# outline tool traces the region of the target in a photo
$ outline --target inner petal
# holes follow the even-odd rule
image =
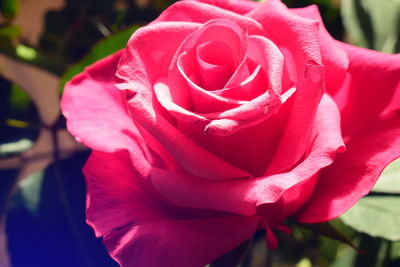
[[[259,64],[248,77],[237,85],[234,85],[230,87],[225,86],[224,89],[214,91],[214,93],[220,96],[245,101],[249,101],[257,97],[263,93],[268,89],[268,84],[266,80],[264,71]]]
[[[201,86],[205,89],[210,91],[219,89],[223,88],[231,76],[235,69],[235,62],[232,50],[226,43],[218,41],[209,41],[198,46],[196,50],[196,55],[201,81]]]
[[[176,99],[180,99],[179,104],[189,110],[203,113],[218,112],[226,109],[226,103],[231,108],[239,105],[238,101],[219,96],[212,93],[215,89],[222,89],[227,83],[238,67],[244,59],[247,48],[247,32],[236,23],[232,21],[221,19],[215,19],[206,23],[199,29],[188,35],[176,52],[169,69],[168,78],[168,82],[172,99],[177,103]]]
[[[179,56],[178,60],[177,65],[179,71],[179,75],[183,77],[186,82],[186,89],[190,92],[192,104],[191,111],[202,113],[206,113],[217,112],[231,109],[237,107],[243,103],[243,101],[228,98],[219,96],[211,91],[205,90],[203,87],[199,86],[200,80],[195,78],[197,77],[195,70],[196,68],[193,63],[194,62],[193,55],[188,53],[184,53]]]

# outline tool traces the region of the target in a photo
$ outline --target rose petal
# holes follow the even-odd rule
[[[319,105],[320,99],[323,92],[323,67],[319,65],[309,64],[304,75],[306,79],[299,79],[293,101],[291,112],[278,149],[274,156],[273,160],[268,168],[267,173],[278,173],[289,169],[297,163],[304,154],[309,146],[311,139],[311,132],[314,121],[314,116],[318,115],[313,107]],[[304,92],[305,88],[309,92]]]
[[[164,113],[154,97],[153,88],[157,76],[165,76],[168,71],[168,67],[174,53],[185,37],[198,28],[198,24],[188,23],[180,23],[160,22],[160,23],[149,25],[136,32],[131,38],[126,49],[119,62],[117,75],[126,81],[125,86],[137,94],[128,102],[131,117],[159,142],[181,165],[185,170],[196,175],[212,179],[230,179],[249,176],[246,172],[240,170],[223,161],[200,147],[187,137],[181,133],[165,118],[159,115]],[[158,42],[163,39],[163,46],[161,50]],[[182,100],[186,98],[182,95]],[[174,103],[179,101],[174,99]],[[205,164],[209,168],[204,168]]]
[[[369,128],[355,136],[346,144],[347,148],[346,152],[338,156],[334,163],[321,172],[319,181],[310,200],[307,203],[302,211],[298,216],[298,221],[306,223],[315,223],[330,220],[342,214],[359,200],[363,196],[369,193],[385,166],[395,159],[400,157],[400,119],[398,115],[374,125],[374,127]]]
[[[392,98],[396,97],[395,91],[400,89],[400,54],[394,55],[390,55],[337,42],[341,47],[345,49],[350,59],[350,63],[348,72],[349,74],[347,82],[340,90],[340,94],[346,95],[342,100],[336,99],[340,105],[344,106],[341,112],[343,120],[342,125],[344,135],[348,137],[367,127],[373,127],[380,118],[384,111],[389,112],[391,111],[386,109],[392,100],[393,104],[392,109],[400,109],[400,102],[399,93],[396,100]]]
[[[136,81],[140,83],[151,83],[155,79],[167,76],[168,70],[176,51],[179,47],[184,39],[191,33],[198,29],[201,25],[195,23],[181,22],[163,22],[155,24],[151,24],[137,30],[130,38],[118,65],[117,74],[120,78],[128,81],[132,80],[132,82]],[[162,46],[159,45],[162,41]]]
[[[194,175],[210,179],[231,179],[250,176],[247,173],[233,166],[212,154],[199,146],[177,129],[167,120],[158,114],[162,114],[161,107],[153,99],[154,96],[150,93],[145,94],[138,94],[128,102],[133,119],[137,122],[167,149],[180,165],[188,172]]]
[[[210,134],[224,136],[230,135],[240,130],[260,123],[266,120],[278,110],[282,103],[294,93],[294,90],[290,90],[280,97],[276,95],[274,91],[270,90],[258,97],[236,108],[219,113],[211,114],[207,114],[207,118],[214,118],[205,128],[205,133]]]
[[[181,54],[176,64],[176,68],[171,68],[168,81],[170,94],[173,100],[175,95],[184,91],[188,91],[191,98],[192,105],[188,109],[191,111],[205,113],[222,111],[227,109],[231,109],[240,105],[242,103],[237,100],[219,96],[199,86],[194,82],[192,78],[188,77],[187,72],[188,68],[184,69],[184,65],[189,65],[191,63],[185,64],[185,61],[193,62],[194,59],[192,58],[187,59],[186,54]]]
[[[216,19],[208,22],[187,37],[176,52],[174,59],[172,60],[168,78],[168,82],[170,89],[170,93],[173,99],[176,99],[175,95],[185,92],[189,92],[191,102],[191,106],[181,106],[189,110],[202,113],[215,112],[232,108],[238,106],[239,102],[232,99],[225,98],[209,92],[212,88],[201,88],[203,82],[199,74],[197,61],[196,48],[207,42],[214,41],[220,42],[232,48],[232,52],[231,56],[234,62],[228,68],[235,69],[243,59],[247,49],[246,36],[244,30],[239,27],[237,23],[227,20]],[[229,81],[226,79],[221,82],[224,84]]]
[[[132,35],[118,65],[117,76],[126,81],[124,88],[128,88],[136,93],[139,90],[150,90],[157,79],[167,77],[169,67],[175,53],[182,42],[188,35],[200,27],[200,25],[192,23],[174,22],[175,23],[165,22],[153,24],[141,28]],[[183,90],[180,94],[174,95],[174,101],[183,106],[189,105],[187,101],[191,98]],[[159,45],[162,41],[162,46]]]
[[[256,208],[261,205],[278,201],[286,191],[301,183],[306,183],[320,171],[320,169],[329,165],[333,162],[337,151],[343,152],[344,148],[343,142],[340,131],[340,116],[336,105],[330,97],[325,94],[318,108],[317,116],[313,126],[312,136],[314,137],[314,141],[306,158],[290,172],[252,179],[245,179],[230,181],[213,181],[200,178],[182,173],[174,172],[153,168],[151,172],[151,181],[155,189],[165,197],[176,205],[184,207],[207,209],[212,209],[250,216],[256,212]],[[312,187],[316,184],[312,182],[307,186]],[[304,201],[304,198],[297,201]]]
[[[224,89],[212,92],[221,96],[232,98],[240,100],[245,100],[249,101],[257,97],[269,89],[274,90],[275,93],[280,94],[282,90],[283,56],[279,49],[269,40],[264,37],[251,35],[247,37],[248,46],[246,58],[243,63],[247,72],[243,73],[241,65],[236,72],[228,82]],[[249,68],[250,63],[253,65],[258,65],[256,67]],[[249,70],[254,69],[253,73],[249,74]]]
[[[311,196],[313,192],[318,181],[319,176],[319,172],[310,178],[293,186],[286,190],[279,200],[274,203],[264,205],[258,208],[257,214],[264,217],[267,222],[269,223],[270,227],[279,230],[283,227],[288,227],[284,225],[287,218],[295,216],[297,212],[301,209]]]
[[[200,2],[210,4],[211,6],[215,6],[237,13],[243,15],[249,12],[255,8],[259,5],[259,3],[254,1],[248,0],[238,0],[234,1],[226,0],[195,0],[193,1]]]
[[[132,157],[125,151],[122,150],[114,153],[108,153],[93,151],[85,165],[83,171],[85,175],[87,184],[87,209],[86,213],[87,219],[87,223],[92,226],[95,232],[98,237],[129,224],[152,220],[159,220],[166,217],[167,207],[148,194],[142,185],[144,177],[133,167],[137,164],[132,164],[132,160],[136,162],[144,160],[136,157]]]
[[[85,166],[84,171],[88,186],[87,221],[95,230],[97,236],[103,236],[104,242],[113,258],[122,266],[203,266],[251,238],[257,228],[260,219],[256,217],[250,217],[228,216],[216,218],[188,219],[177,219],[174,212],[168,206],[161,202],[144,187],[143,179],[132,166],[129,154],[123,151],[112,153],[93,152]],[[218,246],[208,245],[218,241]]]
[[[141,266],[152,267],[157,267],[161,266],[170,267],[181,266],[202,267],[238,246],[252,237],[257,229],[260,217],[253,217],[228,216],[226,217],[205,219],[179,220],[174,219],[154,221],[137,225],[131,226],[112,232],[104,237],[104,242],[112,257],[123,267]]]
[[[278,109],[280,105],[293,93],[293,90],[287,92],[281,97],[277,97],[276,92],[281,92],[281,86],[283,62],[283,58],[277,47],[267,39],[262,37],[251,36],[248,38],[249,44],[249,49],[248,56],[254,60],[258,59],[263,69],[264,76],[257,71],[254,76],[250,76],[248,81],[246,80],[238,87],[223,89],[227,91],[217,91],[216,93],[220,95],[228,94],[232,90],[236,90],[235,94],[242,94],[246,96],[253,94],[259,94],[258,90],[264,89],[265,93],[248,102],[236,102],[229,98],[221,98],[213,92],[209,92],[200,88],[189,79],[182,70],[181,73],[192,89],[192,97],[208,109],[212,108],[210,111],[222,109],[222,112],[215,112],[206,114],[197,112],[191,112],[177,106],[168,95],[168,86],[163,82],[158,83],[155,90],[156,94],[161,93],[157,97],[164,107],[172,113],[176,118],[188,121],[194,120],[193,123],[200,120],[204,121],[211,120],[206,127],[205,131],[210,134],[223,135],[233,134],[243,128],[248,127],[265,120]],[[175,80],[168,82],[176,86],[179,82]],[[174,78],[180,77],[175,73],[169,73]],[[213,22],[223,23],[222,21],[212,21],[211,26]],[[251,92],[242,92],[246,89]],[[178,57],[178,66],[180,65]],[[174,89],[169,89],[170,92]]]
[[[111,152],[128,149],[133,156],[140,159],[144,157],[143,153],[147,153],[145,145],[135,125],[129,115],[126,108],[126,104],[120,91],[113,85],[120,81],[114,75],[118,61],[123,50],[102,60],[96,63],[74,78],[66,85],[61,102],[61,108],[67,120],[67,129],[76,137],[78,141],[95,150],[107,152]],[[134,166],[139,170],[145,171],[150,165],[143,159],[139,164]]]
[[[256,21],[248,17],[237,14],[219,7],[203,3],[196,1],[181,1],[177,2],[165,10],[153,23],[157,23],[163,21],[183,21],[201,23],[203,24],[213,19],[224,19],[235,22],[242,28],[246,28],[249,34],[261,34],[262,36],[263,31],[262,26]]]
[[[168,86],[160,81],[155,86],[156,95],[158,100],[177,120],[179,130],[189,136],[207,150],[219,156],[234,165],[251,172],[253,176],[259,176],[263,175],[267,164],[273,154],[270,152],[275,150],[276,141],[285,122],[276,116],[267,120],[264,119],[271,115],[276,106],[285,101],[285,96],[270,98],[269,95],[265,94],[249,105],[244,105],[239,109],[235,109],[220,113],[206,114],[202,114],[190,112],[173,103],[168,95]],[[210,122],[210,120],[216,120],[214,127],[218,127],[218,123],[223,123],[224,120],[233,127],[231,129],[227,124],[220,128],[218,133],[211,128],[207,128],[212,131],[205,134],[204,130]],[[257,117],[262,122],[252,128],[249,126],[258,122]],[[253,142],[242,142],[245,139]],[[269,102],[270,106],[263,104]],[[269,129],[275,129],[271,132]]]
[[[266,30],[269,38],[279,47],[284,47],[289,50],[293,56],[297,70],[296,94],[294,96],[291,112],[284,135],[281,140],[279,148],[272,163],[269,168],[269,172],[274,173],[282,172],[294,166],[303,156],[311,141],[310,135],[313,124],[316,109],[324,91],[323,82],[323,68],[321,61],[318,21],[311,20],[296,16],[288,10],[284,4],[277,0],[269,0],[262,3],[255,9],[246,15],[260,22]]]
[[[203,88],[210,90],[215,90],[223,87],[229,79],[236,67],[233,61],[233,55],[231,50],[229,46],[221,42],[214,41],[210,41],[197,47],[196,52],[197,59],[199,70]]]
[[[319,29],[320,45],[322,57],[322,64],[325,66],[324,71],[324,79],[326,88],[329,93],[333,95],[339,90],[344,81],[349,63],[349,60],[345,51],[338,45],[327,31],[325,27],[317,7],[316,5],[311,5],[304,8],[300,8],[290,9],[291,12],[305,18],[311,19],[319,21]]]
[[[274,43],[264,37],[260,36],[249,36],[248,41],[249,42],[248,57],[252,60],[258,64],[260,64],[263,70],[266,74],[267,78],[266,82],[269,89],[273,90],[276,94],[280,95],[282,92],[282,84],[283,62],[284,59],[282,54]]]

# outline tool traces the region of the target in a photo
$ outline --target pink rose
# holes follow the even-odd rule
[[[273,231],[284,228],[284,218],[293,217],[304,223],[323,222],[339,216],[370,190],[384,167],[400,155],[400,55],[389,55],[352,46],[334,40],[325,30],[316,6],[299,9],[289,9],[278,0],[270,0],[260,3],[245,1],[203,0],[178,2],[169,8],[156,20],[133,35],[125,49],[94,64],[67,84],[62,101],[62,107],[70,132],[93,151],[84,169],[88,185],[87,220],[98,236],[102,236],[111,256],[123,266],[203,266],[251,238],[257,229],[265,229],[268,245],[274,247],[277,242]]]

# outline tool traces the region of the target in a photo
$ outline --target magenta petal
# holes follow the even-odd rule
[[[196,53],[199,70],[200,75],[202,83],[205,89],[210,90],[214,90],[218,89],[223,88],[226,83],[229,79],[233,72],[235,68],[235,64],[233,62],[233,57],[232,52],[230,48],[227,44],[221,42],[213,41],[209,41],[209,42],[202,44],[197,47],[197,53]]]
[[[346,96],[340,100],[336,100],[340,106],[344,106],[341,112],[343,120],[342,125],[343,132],[346,137],[350,136],[367,127],[373,127],[380,120],[382,115],[391,111],[386,109],[392,101],[391,110],[400,109],[400,94],[395,90],[400,91],[400,54],[392,55],[357,47],[339,42],[337,42],[348,54],[350,61],[348,78],[345,85],[340,89],[339,93]]]
[[[85,175],[87,184],[87,209],[86,214],[88,224],[92,226],[97,236],[101,236],[109,232],[129,224],[151,220],[158,220],[166,217],[167,208],[158,202],[148,194],[143,186],[144,178],[132,164],[133,159],[136,163],[144,159],[136,158],[132,159],[126,151],[121,151],[113,153],[106,153],[95,151],[94,150],[86,163],[83,171]]]
[[[132,167],[130,155],[122,151],[110,154],[99,152],[93,152],[86,165],[84,171],[88,186],[87,221],[95,230],[97,236],[103,236],[104,242],[113,258],[122,266],[203,266],[251,238],[257,229],[259,221],[259,217],[250,217],[230,216],[215,218],[191,219],[176,219],[168,206],[158,200],[145,186],[144,178]],[[209,246],[217,242],[219,246]],[[184,216],[183,212],[180,216]]]
[[[167,76],[168,70],[176,51],[179,47],[184,39],[191,33],[201,26],[195,23],[179,22],[169,23],[171,22],[161,22],[156,24],[151,24],[141,28],[136,31],[129,41],[119,62],[117,72],[117,76],[128,83],[132,91],[145,90],[153,85],[156,80]],[[159,46],[161,42],[163,45]]]
[[[274,91],[278,95],[282,94],[282,79],[284,58],[282,54],[276,45],[272,42],[266,38],[261,36],[249,36],[248,40],[249,44],[249,48],[247,52],[249,59],[251,59],[256,63],[258,63],[265,72],[267,77],[266,81],[268,88]]]
[[[251,35],[247,37],[248,45],[247,55],[245,59],[231,78],[224,89],[212,92],[219,95],[240,100],[245,100],[249,101],[257,97],[268,90],[272,90],[279,95],[282,93],[282,81],[283,65],[284,59],[282,54],[278,48],[269,40],[264,37]],[[247,61],[251,61],[254,66],[249,74],[249,69]]]
[[[238,0],[234,1],[228,0],[195,0],[193,1],[205,3],[225,9],[239,14],[245,14],[249,12],[258,6],[259,4],[258,2],[250,0]]]
[[[123,50],[98,62],[89,67],[81,74],[72,79],[65,87],[61,103],[61,108],[63,113],[67,120],[67,126],[69,131],[76,137],[78,141],[95,150],[107,152],[112,152],[122,149],[128,149],[135,154],[144,146],[137,128],[128,114],[125,101],[122,96],[121,91],[113,85],[121,81],[114,75],[117,65]]]
[[[161,116],[155,115],[161,113],[161,108],[155,102],[151,93],[146,94],[138,94],[128,102],[132,116],[138,123],[166,148],[177,161],[188,173],[209,179],[224,180],[250,176],[246,172],[233,166],[204,149],[190,139],[177,129],[167,120]]]
[[[370,191],[385,166],[395,159],[400,157],[400,117],[396,116],[381,122],[353,137],[347,144],[347,150],[344,154],[339,155],[333,164],[322,171],[319,181],[312,196],[298,217],[299,222],[312,223],[323,222],[334,218],[342,214]]]
[[[303,8],[290,9],[290,11],[302,17],[317,20],[319,21],[319,33],[321,50],[322,58],[322,63],[325,67],[324,72],[324,76],[325,86],[328,92],[332,95],[336,93],[339,89],[343,82],[345,78],[347,69],[349,64],[349,60],[346,53],[340,45],[338,45],[327,31],[324,25],[317,6],[316,5],[312,5],[307,7]]]
[[[286,170],[294,166],[304,155],[308,147],[311,140],[310,135],[317,107],[324,91],[323,78],[323,66],[321,60],[319,37],[319,24],[317,20],[311,20],[297,16],[290,12],[286,6],[281,2],[277,0],[269,0],[262,3],[255,9],[246,15],[260,22],[264,27],[268,33],[267,37],[271,40],[279,47],[283,47],[288,50],[292,54],[295,64],[297,75],[296,92],[293,98],[293,104],[291,109],[291,113],[277,152],[269,169],[270,172],[278,173]]]
[[[269,173],[279,173],[293,167],[304,154],[308,148],[311,140],[311,132],[313,127],[314,119],[317,114],[317,108],[320,103],[321,96],[323,95],[323,66],[310,63],[307,65],[303,80],[302,78],[297,85],[296,92],[294,95],[292,110],[277,151],[267,171]],[[308,90],[305,92],[300,90]]]
[[[159,114],[163,114],[162,108],[156,100],[154,94],[153,87],[158,79],[167,75],[168,68],[174,54],[185,37],[197,29],[199,25],[192,23],[186,23],[178,22],[174,23],[166,22],[161,22],[144,27],[136,32],[130,40],[125,52],[122,56],[118,66],[118,75],[125,80],[125,86],[130,90],[136,92],[135,96],[128,101],[128,105],[132,119],[142,127],[169,151],[172,156],[181,164],[184,169],[190,173],[203,177],[214,179],[230,179],[249,176],[246,172],[234,167],[208,152],[199,146],[192,140],[176,129],[174,125],[167,119]],[[175,104],[180,101],[185,102],[185,95],[178,95],[182,99],[173,99]],[[157,42],[163,39],[163,45],[162,50]],[[206,164],[209,168],[203,168]]]
[[[238,106],[238,101],[222,97],[212,93],[211,91],[220,88],[214,88],[219,85],[213,85],[207,88],[207,83],[212,81],[212,75],[208,72],[207,78],[208,82],[203,81],[201,78],[204,72],[204,64],[199,63],[198,49],[211,42],[216,43],[220,43],[225,46],[231,51],[224,59],[226,65],[225,72],[225,80],[221,77],[216,77],[221,83],[221,88],[226,83],[236,67],[243,59],[246,52],[246,35],[242,28],[239,27],[237,23],[227,20],[216,19],[208,22],[187,37],[176,52],[173,60],[171,63],[168,80],[171,95],[174,100],[176,95],[190,92],[192,106],[182,106],[192,111],[206,113],[215,112],[232,108]]]
[[[165,10],[153,23],[157,23],[161,21],[183,21],[201,23],[203,24],[213,19],[224,19],[229,20],[235,22],[241,26],[241,28],[246,28],[250,34],[261,34],[262,36],[263,31],[262,26],[256,21],[248,17],[237,14],[219,7],[195,1],[181,1],[177,2]]]
[[[254,215],[258,206],[265,204],[274,203],[280,199],[286,191],[302,183],[301,188],[306,191],[307,186],[314,187],[315,183],[312,179],[323,168],[331,164],[335,157],[337,151],[342,152],[345,150],[340,132],[340,115],[335,103],[329,96],[325,94],[319,106],[312,133],[314,140],[308,156],[297,166],[289,172],[264,177],[249,179],[241,179],[230,181],[224,181],[208,180],[182,173],[167,171],[153,168],[151,172],[151,182],[157,191],[177,206],[204,209],[212,209],[244,215]],[[300,197],[298,201],[304,202],[306,200]]]
[[[112,257],[123,267],[130,267],[134,266],[141,267],[174,267],[179,266],[202,267],[235,248],[252,237],[257,229],[260,218],[256,217],[226,216],[228,217],[185,220],[184,219],[176,220],[172,219],[154,221],[138,225],[129,226],[113,232],[105,236],[104,242]]]

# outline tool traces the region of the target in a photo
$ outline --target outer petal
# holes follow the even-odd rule
[[[290,51],[293,56],[297,70],[296,94],[293,97],[293,104],[288,122],[275,157],[270,166],[268,172],[271,173],[278,173],[289,169],[295,165],[304,155],[310,143],[310,137],[316,110],[322,96],[324,90],[323,85],[323,68],[321,61],[318,21],[306,19],[295,15],[289,11],[285,5],[277,0],[269,0],[262,3],[256,9],[245,15],[258,21],[263,25],[268,36],[278,47],[282,47]]]
[[[347,144],[347,151],[341,155],[339,155],[333,164],[322,171],[319,181],[311,198],[297,218],[300,222],[313,223],[326,221],[334,218],[342,214],[370,191],[385,166],[393,160],[400,157],[400,116],[396,116],[379,123],[353,137]]]
[[[161,22],[163,23],[151,24],[141,28],[134,33],[128,43],[118,65],[117,76],[129,83],[126,89],[130,89],[135,92],[144,89],[142,85],[150,87],[154,84],[156,80],[167,76],[169,67],[177,49],[186,37],[201,26],[197,23],[179,22]]]
[[[88,187],[87,221],[95,230],[97,236],[103,236],[105,244],[113,258],[122,266],[154,267],[163,266],[203,266],[251,238],[259,226],[260,217],[228,216],[198,219],[189,217],[184,211],[180,212],[176,209],[159,200],[146,186],[144,179],[132,166],[129,154],[123,151],[112,153],[95,152],[90,157],[84,169]],[[219,246],[210,246],[216,242]]]
[[[77,76],[66,85],[61,103],[61,107],[64,115],[67,119],[68,130],[81,142],[86,145],[95,149],[111,152],[117,149],[127,147],[127,143],[132,143],[132,140],[125,134],[121,131],[135,131],[136,128],[129,117],[120,91],[113,85],[119,81],[115,76],[116,66],[123,51],[120,52],[104,59],[87,68],[83,73]],[[109,140],[109,142],[104,142],[104,140]]]
[[[343,120],[342,127],[345,136],[348,137],[368,127],[373,127],[384,113],[390,112],[387,108],[392,101],[391,109],[400,109],[400,94],[396,91],[400,90],[400,54],[394,55],[390,55],[338,42],[341,47],[345,49],[350,59],[349,74],[346,82],[340,90],[340,94],[345,97],[335,99],[340,106],[345,106],[341,112]]]
[[[340,45],[338,45],[325,28],[317,6],[316,5],[312,5],[304,8],[290,9],[291,12],[305,18],[317,20],[319,21],[319,31],[321,50],[322,58],[322,62],[325,67],[324,70],[324,75],[325,85],[328,92],[332,95],[337,92],[340,88],[345,78],[349,62],[347,54]]]
[[[183,21],[201,23],[203,24],[210,20],[220,18],[230,20],[235,22],[243,28],[247,29],[249,34],[262,34],[263,32],[262,26],[256,21],[248,17],[240,15],[225,9],[221,8],[217,6],[207,4],[195,1],[182,1],[174,4],[164,11],[153,23],[157,23],[163,21]]]
[[[94,64],[88,68],[81,74],[77,76],[66,85],[61,102],[61,108],[67,120],[67,128],[76,138],[80,142],[92,149],[107,152],[111,152],[128,149],[134,157],[140,159],[135,166],[137,170],[144,171],[150,167],[143,154],[146,149],[142,139],[134,123],[128,114],[125,101],[122,96],[121,92],[113,85],[121,81],[115,77],[116,66],[123,50]]]
[[[393,160],[400,156],[400,121],[398,113],[400,106],[400,55],[390,55],[337,42],[348,54],[350,61],[346,82],[335,97],[335,101],[342,109],[341,114],[343,119],[342,128],[348,149],[346,153],[340,155],[334,163],[323,171],[316,188],[310,200],[299,215],[299,220],[303,222],[316,222],[327,221],[340,215],[357,202],[359,198],[368,193],[375,183],[384,167]]]
[[[248,13],[259,5],[259,3],[255,1],[247,0],[239,0],[235,1],[229,0],[195,0],[193,1],[205,3],[225,9],[242,15]]]
[[[144,186],[144,178],[132,164],[132,160],[137,161],[142,159],[134,157],[131,161],[130,155],[125,151],[121,151],[113,153],[107,153],[95,151],[94,150],[86,163],[83,171],[85,175],[87,184],[87,221],[94,229],[97,236],[101,236],[124,226],[145,221],[159,220],[167,218],[168,207],[159,202],[147,192]]]
[[[253,236],[258,227],[259,217],[228,216],[219,218],[184,220],[161,220],[123,228],[105,236],[104,242],[109,251],[111,256],[123,267],[130,267],[134,266],[143,267],[157,267],[161,266],[170,267],[180,266],[185,267],[202,267],[238,246]]]

